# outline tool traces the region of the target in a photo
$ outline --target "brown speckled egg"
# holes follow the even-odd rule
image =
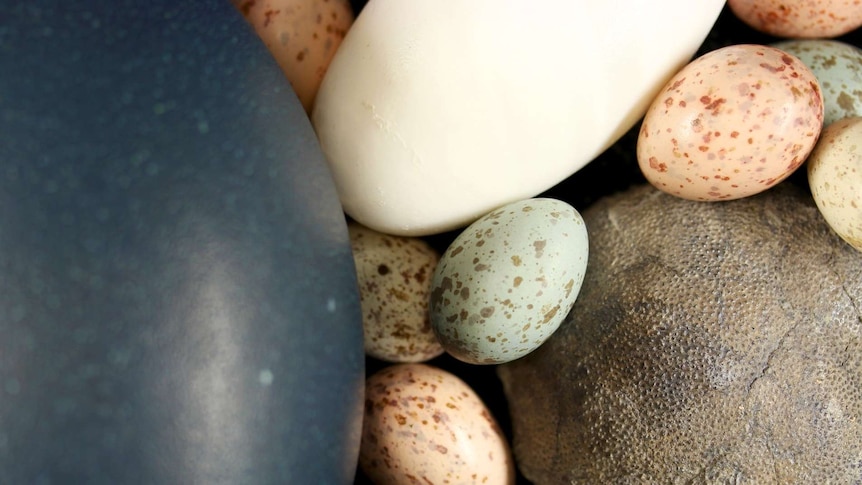
[[[812,194],[818,208],[831,228],[843,239],[858,250],[862,251],[862,117],[841,119],[824,129],[820,140],[808,160],[808,178]]]
[[[642,172],[649,182],[662,191],[687,199],[706,201],[731,200],[753,195],[771,187],[787,177],[803,163],[816,142],[823,125],[823,104],[818,82],[813,73],[797,58],[781,50],[768,46],[746,44],[729,46],[708,53],[694,60],[674,76],[653,101],[644,118],[637,143],[637,157]]]
[[[444,351],[430,327],[428,305],[432,275],[440,255],[422,239],[387,235],[350,221],[348,228],[356,268],[363,319],[365,351],[367,355],[389,362],[422,362],[438,356]]]
[[[364,473],[377,485],[450,484],[505,485],[514,483],[514,467],[508,444],[491,413],[475,392],[459,378],[443,370],[423,364],[401,364],[382,369],[369,378],[366,383],[366,398],[359,464]]]
[[[791,54],[800,59],[817,77],[824,103],[824,127],[839,119],[862,115],[862,49],[855,46],[834,40],[815,39],[785,41],[773,44],[773,46]]]
[[[253,27],[276,60],[288,79],[307,112],[311,110],[319,86],[332,58],[355,18],[349,0],[231,0]]]
[[[862,2],[855,0],[728,0],[727,4],[736,16],[753,28],[774,36],[788,38],[826,38],[839,36],[857,28],[862,24]]]

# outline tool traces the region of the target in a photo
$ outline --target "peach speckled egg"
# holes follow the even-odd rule
[[[823,125],[823,105],[819,85],[813,73],[796,57],[774,47],[747,44],[729,46],[708,53],[694,60],[674,76],[654,100],[643,120],[637,144],[637,157],[641,170],[649,182],[662,191],[687,199],[709,201],[738,199],[766,190],[787,177],[803,163],[816,142]]]
[[[862,25],[862,2],[855,0],[728,0],[727,4],[736,16],[755,29],[778,37],[793,38],[814,38],[835,37],[851,31]]]
[[[853,117],[839,120],[824,129],[820,140],[808,160],[808,178],[812,194],[817,206],[831,228],[842,238],[855,248],[862,251],[862,117]]]
[[[349,0],[231,0],[253,27],[285,74],[307,112],[311,110],[318,89],[331,60],[354,19],[352,8]]]
[[[367,355],[389,362],[419,362],[429,360],[442,354],[444,350],[432,330],[429,318],[429,300],[432,275],[441,256],[423,239],[385,235],[351,221],[348,228],[356,268],[363,318],[365,350]]]
[[[375,483],[380,485],[423,484],[460,484],[509,485],[514,482],[514,466],[508,444],[491,413],[478,396],[466,383],[446,371],[423,364],[401,364],[382,369],[368,379],[366,385],[366,402],[359,461],[360,468]]]
[[[824,104],[824,127],[839,119],[862,115],[862,49],[839,41],[822,39],[804,39],[802,40],[792,40],[775,43],[773,46],[791,54],[800,59],[816,76],[820,86]]]

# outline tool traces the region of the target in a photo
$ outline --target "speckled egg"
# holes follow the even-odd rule
[[[307,112],[311,111],[318,89],[331,60],[355,18],[349,0],[231,0],[253,27],[285,74]]]
[[[440,257],[438,253],[422,239],[387,235],[368,228],[351,221],[348,228],[356,269],[363,319],[365,351],[367,355],[389,362],[422,362],[438,356],[445,351],[431,329],[428,307],[432,274]]]
[[[823,125],[823,103],[816,76],[796,57],[770,46],[745,44],[728,46],[705,54],[691,62],[674,76],[655,99],[644,117],[637,143],[637,156],[640,168],[647,180],[661,191],[687,199],[706,201],[733,200],[762,192],[783,180],[803,163],[815,144]]]
[[[793,40],[776,43],[772,45],[797,57],[814,73],[819,82],[824,105],[824,127],[839,119],[862,115],[862,50],[855,46],[834,40],[810,39],[812,40]]]
[[[463,381],[446,371],[423,364],[400,364],[380,370],[367,380],[365,410],[359,461],[360,468],[375,484],[382,485],[444,484],[509,485],[514,483],[514,466],[508,444],[491,413],[475,392]]]
[[[839,36],[857,28],[862,24],[862,4],[857,0],[728,0],[727,4],[736,16],[753,28],[765,33],[779,37],[790,38],[826,38]]]
[[[862,251],[862,117],[840,119],[824,129],[821,138],[807,162],[808,178],[813,197],[821,213],[829,225],[838,235],[855,248]]]
[[[430,303],[432,328],[448,353],[462,361],[475,364],[497,364],[515,360],[535,350],[554,333],[574,303],[584,278],[588,256],[587,230],[580,215],[573,207],[559,200],[544,198],[534,198],[511,203],[480,218],[459,234],[444,253],[434,273]]]

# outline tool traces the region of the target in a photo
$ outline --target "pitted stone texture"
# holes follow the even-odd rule
[[[671,197],[645,186],[600,201],[583,214],[591,235],[590,262],[580,297],[558,332],[535,353],[499,368],[513,419],[514,449],[522,473],[538,485],[566,483],[852,483],[862,480],[862,319],[862,257],[830,231],[807,194],[794,186],[784,184],[757,196],[725,203],[697,203]]]

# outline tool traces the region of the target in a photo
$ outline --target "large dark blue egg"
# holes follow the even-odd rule
[[[54,0],[47,2],[6,2],[0,20],[0,484],[307,484],[352,482],[358,453],[364,367],[359,299],[344,217],[309,122],[283,75],[258,38],[228,1],[126,1]]]

